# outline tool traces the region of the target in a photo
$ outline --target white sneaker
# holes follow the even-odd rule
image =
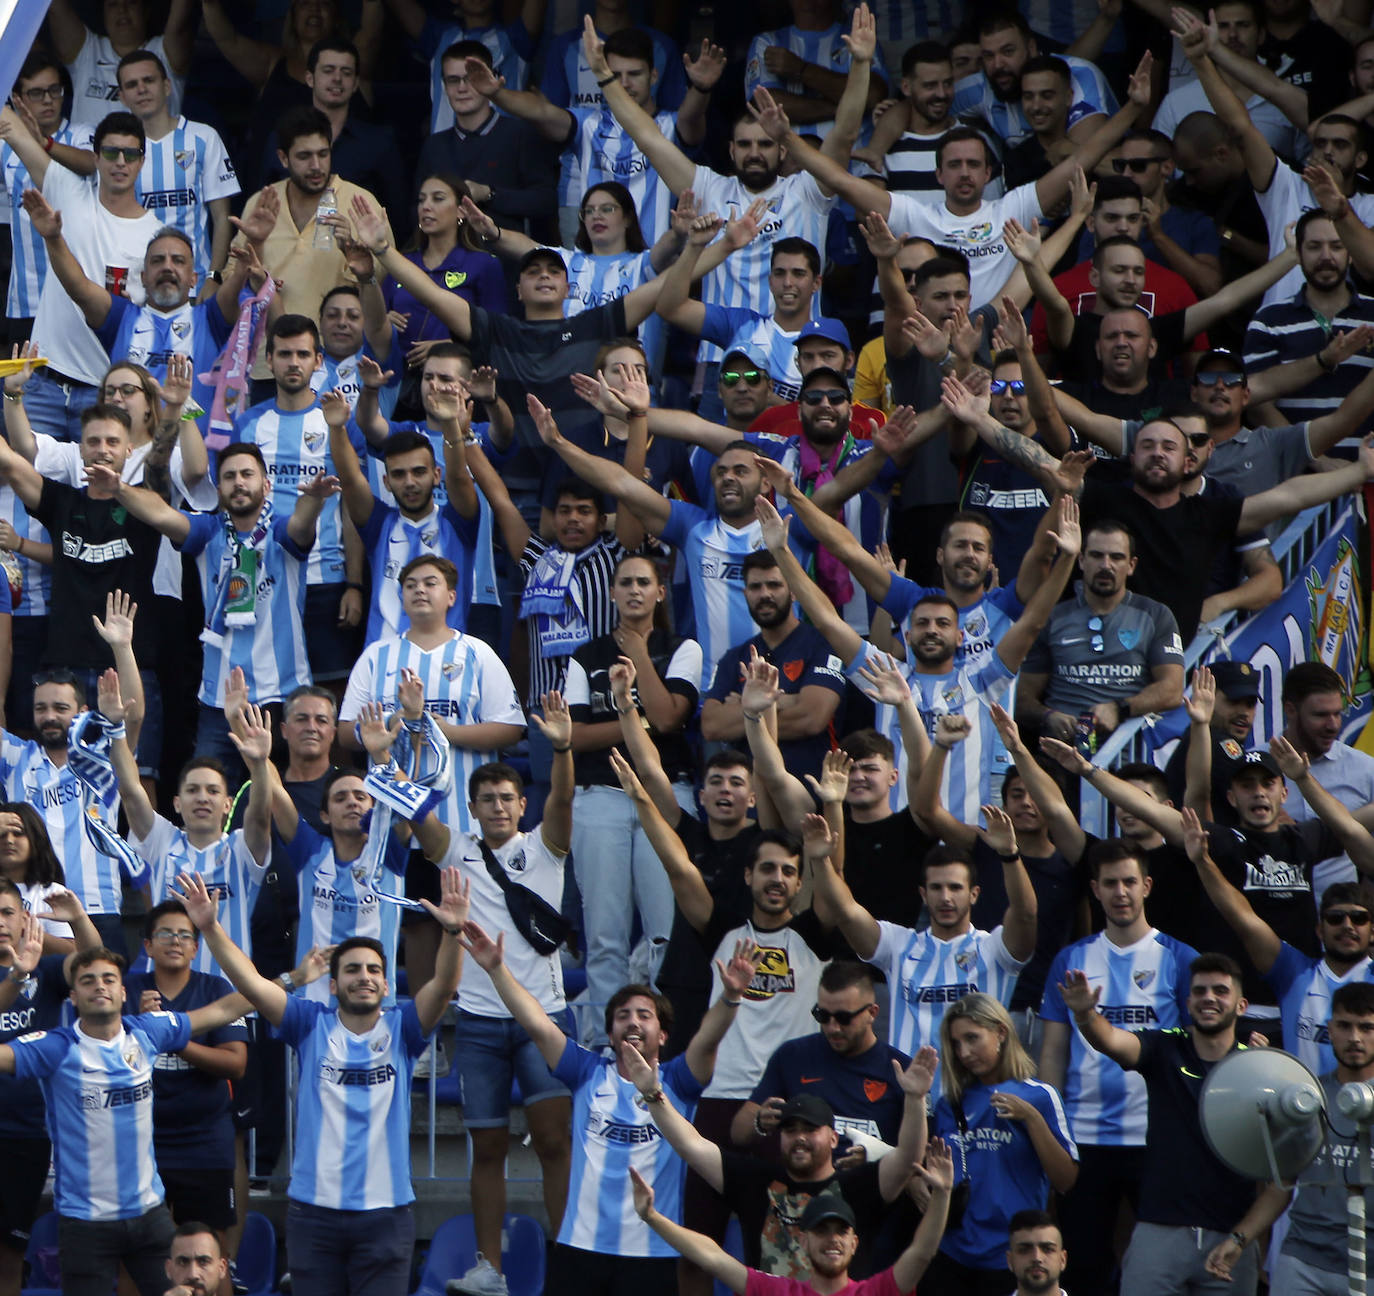
[[[508,1288],[506,1280],[482,1254],[478,1251],[476,1263],[463,1276],[449,1280],[446,1284],[445,1291],[450,1294],[459,1292],[463,1296],[508,1296]]]
[[[433,1074],[440,1077],[445,1076],[449,1073],[451,1066],[443,1042],[437,1042],[434,1049],[433,1058]],[[431,1072],[431,1054],[428,1049],[417,1061],[412,1077],[417,1080],[426,1080],[430,1078]]]

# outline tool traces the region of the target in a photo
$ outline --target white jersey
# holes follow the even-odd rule
[[[397,706],[401,671],[408,668],[420,676],[424,688],[425,710],[438,719],[454,725],[506,723],[523,727],[525,721],[509,671],[493,648],[481,640],[452,630],[451,637],[432,649],[422,649],[406,636],[391,636],[368,645],[350,675],[340,713],[340,723],[353,724],[365,703],[377,700],[389,708]],[[453,788],[436,812],[441,822],[453,830],[467,832],[471,826],[467,795],[468,779],[477,766],[499,759],[496,751],[480,751],[454,745],[453,750]]]
[[[929,196],[899,193],[892,195],[888,223],[897,238],[912,235],[928,238],[938,246],[952,247],[968,257],[970,272],[970,311],[989,303],[995,304],[1017,265],[1003,238],[1003,226],[1012,218],[1028,229],[1032,221],[1044,219],[1035,183],[1014,188],[998,199],[985,198],[976,211],[966,216],[958,216],[948,210],[942,191]]]
[[[35,187],[25,165],[8,142],[0,143],[0,186],[4,190],[13,248],[7,300],[7,315],[13,318],[28,318],[35,314],[48,262],[45,241],[34,232],[30,218],[21,205],[24,189]],[[56,143],[87,150],[91,146],[92,130],[89,125],[75,125],[64,121],[53,136]]]
[[[727,1033],[718,1049],[714,1072],[702,1097],[745,1100],[751,1097],[771,1056],[784,1042],[814,1032],[812,1013],[821,973],[829,960],[816,952],[801,933],[790,926],[764,932],[747,923],[724,934],[713,955],[711,1004],[721,997],[723,987],[715,961],[729,963],[739,938],[756,940],[761,954],[755,974],[736,1012],[736,1026]]]
[[[1098,1011],[1117,1028],[1132,1031],[1172,1029],[1185,1021],[1190,969],[1196,950],[1152,928],[1143,938],[1129,946],[1116,946],[1101,932],[1062,949],[1048,971],[1040,1016],[1071,1028],[1063,1095],[1075,1142],[1098,1146],[1144,1146],[1147,1131],[1148,1105],[1145,1081],[1138,1072],[1124,1071],[1116,1062],[1088,1045],[1057,990],[1069,969],[1082,969],[1092,987],[1102,987]]]
[[[829,215],[835,201],[834,196],[825,197],[815,179],[805,172],[776,180],[768,189],[756,192],[747,189],[737,177],[727,177],[704,166],[697,166],[692,184],[699,211],[715,213],[727,221],[743,214],[756,199],[765,199],[767,210],[754,241],[731,256],[702,282],[702,300],[708,304],[747,308],[762,316],[772,316],[773,305],[768,286],[772,244],[781,237],[799,237],[814,245],[823,264]],[[709,362],[722,360],[724,353],[720,347],[703,342],[697,358]]]
[[[559,953],[540,955],[514,927],[503,891],[486,867],[478,840],[472,833],[453,831],[440,868],[457,867],[471,883],[471,918],[493,937],[504,931],[505,962],[515,980],[534,996],[546,1013],[556,1016],[566,1005]],[[566,854],[555,854],[545,843],[539,828],[516,835],[500,846],[491,848],[492,854],[511,882],[528,888],[557,909],[562,903]],[[509,1011],[493,987],[488,974],[471,958],[464,958],[458,996],[463,1011],[484,1017],[510,1019]]]
[[[43,194],[52,207],[62,214],[64,239],[86,277],[116,295],[126,296],[137,305],[143,305],[145,296],[141,275],[147,246],[161,224],[155,214],[146,212],[137,218],[116,217],[100,203],[96,178],[83,178],[52,162],[44,175]],[[91,385],[97,385],[110,364],[109,356],[86,322],[84,315],[53,274],[46,276],[39,299],[32,338],[55,371]]]
[[[267,871],[266,863],[258,863],[247,846],[242,828],[225,835],[205,849],[192,846],[185,832],[158,814],[148,834],[144,838],[129,837],[136,853],[150,864],[151,872],[150,892],[152,905],[182,897],[172,884],[177,877],[193,872],[200,874],[209,890],[219,892],[218,919],[234,943],[252,958],[251,914]],[[200,942],[192,970],[225,977],[203,938]]]
[[[98,35],[88,29],[81,49],[73,62],[67,65],[73,87],[72,120],[95,128],[110,112],[123,111],[123,105],[120,99],[116,71],[121,57],[107,37]],[[173,116],[179,115],[185,78],[175,73],[168,62],[163,35],[157,34],[144,41],[142,48],[158,57],[171,82],[168,110]]]
[[[197,282],[203,281],[211,268],[211,236],[208,204],[220,198],[231,198],[240,192],[239,181],[219,135],[211,126],[179,117],[168,134],[157,140],[149,137],[136,191],[139,201],[164,224],[184,232],[192,241]]]
[[[883,969],[893,990],[888,1043],[911,1056],[926,1044],[939,1049],[940,1025],[946,1008],[970,992],[988,993],[1005,1006],[1009,1005],[1020,973],[1029,960],[1017,961],[1006,948],[1001,925],[990,932],[972,929],[950,940],[942,940],[928,931],[919,931],[881,920],[877,949],[867,961]]]

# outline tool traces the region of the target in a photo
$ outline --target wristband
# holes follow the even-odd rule
[[[760,1123],[760,1117],[763,1110],[761,1106],[756,1112],[753,1123],[754,1129],[756,1133],[759,1137],[767,1137],[767,1132]]]
[[[1323,357],[1322,351],[1319,351],[1316,356],[1320,369],[1326,373],[1334,373],[1338,366],[1336,363],[1328,365]]]
[[[762,717],[762,713],[753,714],[743,710],[742,707],[742,715],[747,722],[752,722],[757,723],[761,722]]]
[[[3,394],[5,401],[18,402],[22,401],[22,392],[11,392],[8,390],[4,390]]]
[[[44,153],[51,154],[55,144],[55,138],[53,135],[49,135],[44,142]]]
[[[642,1105],[659,1104],[666,1102],[666,1093],[662,1086],[658,1085],[652,1092],[645,1094],[640,1092],[639,1099]]]
[[[28,985],[33,979],[33,973],[23,971],[16,965],[11,967],[7,978],[22,987]]]
[[[1010,854],[1004,854],[998,851],[998,858],[1004,863],[1009,863],[1017,861],[1021,858],[1021,853],[1017,850],[1013,850]]]
[[[111,726],[107,731],[107,736],[110,740],[123,739],[127,739],[127,731],[125,722],[121,721]]]
[[[624,708],[616,707],[614,709],[618,715],[626,715],[635,712],[638,708],[636,704],[632,702],[631,705]]]
[[[552,747],[551,749],[554,754],[564,754],[569,752],[573,749],[571,743],[561,747]]]
[[[603,79],[599,79],[595,82],[598,88],[603,88],[617,79],[616,74],[612,73]]]
[[[1230,1240],[1236,1244],[1239,1248],[1244,1249],[1248,1243],[1248,1236],[1243,1232],[1236,1230],[1229,1234]]]
[[[296,988],[291,972],[287,971],[280,974],[276,979],[277,982],[288,994],[293,992]]]
[[[346,590],[356,591],[361,593],[363,588],[361,584],[357,582],[344,582],[344,586]]]
[[[733,1009],[740,1007],[743,999],[729,1000],[723,997],[716,1002],[723,1004],[725,1007]]]

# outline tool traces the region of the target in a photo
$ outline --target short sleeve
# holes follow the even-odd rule
[[[167,1012],[155,1012],[135,1016],[127,1020],[129,1025],[137,1025],[144,1033],[157,1053],[175,1052],[185,1047],[191,1038],[191,1020],[185,1013]]]
[[[173,545],[184,555],[195,557],[204,550],[216,532],[223,524],[218,514],[184,514],[189,524],[188,535],[178,544]]]
[[[664,681],[671,692],[687,697],[694,704],[703,664],[703,654],[701,646],[695,639],[684,639],[674,651],[665,672]]]
[[[749,1100],[761,1105],[770,1097],[783,1096],[784,1076],[782,1061],[782,1048],[773,1050]]]
[[[565,676],[563,693],[565,701],[571,712],[583,707],[590,713],[590,687],[586,670],[575,655],[568,660]],[[581,716],[574,714],[573,719],[585,721],[590,716]]]
[[[1172,611],[1162,604],[1155,609],[1155,632],[1149,649],[1148,662],[1150,666],[1183,664],[1183,649],[1176,619]]]
[[[349,723],[357,720],[364,705],[377,699],[373,697],[374,683],[375,659],[371,651],[365,651],[363,655],[354,665],[350,673],[339,712],[339,722]]]
[[[220,198],[232,197],[240,193],[241,188],[232,163],[218,133],[212,130],[208,134],[206,141],[206,155],[203,200],[207,202]]]
[[[575,1090],[597,1070],[601,1064],[598,1057],[569,1038],[565,1043],[563,1052],[558,1062],[552,1070],[554,1075],[570,1088]]]
[[[481,640],[475,640],[480,669],[480,693],[477,716],[479,723],[510,723],[525,728],[525,715],[520,706],[513,681],[508,670],[497,653]]]
[[[281,1021],[273,1030],[278,1038],[289,1044],[297,1045],[305,1038],[321,1011],[327,1010],[327,1005],[310,1000],[301,995],[288,994],[285,1000],[285,1007]],[[298,831],[297,840],[301,837]]]
[[[1025,960],[1017,960],[1010,952],[1005,944],[1004,927],[1000,924],[987,936],[983,951],[985,958],[1010,972],[1017,973],[1025,969],[1033,957],[1033,953]]]
[[[1263,974],[1263,979],[1274,988],[1276,995],[1282,998],[1302,974],[1310,969],[1312,960],[1286,942],[1281,942],[1279,955],[1268,971]]]
[[[708,517],[707,511],[698,506],[675,500],[669,500],[669,517],[662,529],[660,538],[678,548],[682,548],[686,543],[691,530],[696,525]]]
[[[110,294],[110,305],[106,315],[100,326],[93,330],[97,339],[108,353],[112,351],[125,316],[130,312],[139,310],[130,300],[116,294]],[[50,164],[49,171],[54,168]]]

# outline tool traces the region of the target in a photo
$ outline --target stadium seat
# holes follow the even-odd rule
[[[23,1296],[61,1296],[60,1287],[61,1282],[58,1243],[58,1218],[55,1212],[50,1211],[39,1217],[34,1223],[26,1253],[26,1259],[30,1269],[28,1283],[22,1288]]]
[[[508,1213],[504,1218],[502,1242],[502,1270],[507,1280],[510,1296],[541,1296],[544,1284],[546,1239],[541,1226],[530,1216]],[[477,1248],[472,1214],[460,1214],[445,1220],[436,1231],[430,1245],[419,1285],[412,1296],[444,1296],[447,1281],[466,1272],[476,1261]]]
[[[245,1216],[244,1229],[236,1264],[238,1277],[247,1287],[250,1296],[273,1296],[276,1273],[277,1243],[274,1227],[268,1217],[256,1211],[248,1211]]]

